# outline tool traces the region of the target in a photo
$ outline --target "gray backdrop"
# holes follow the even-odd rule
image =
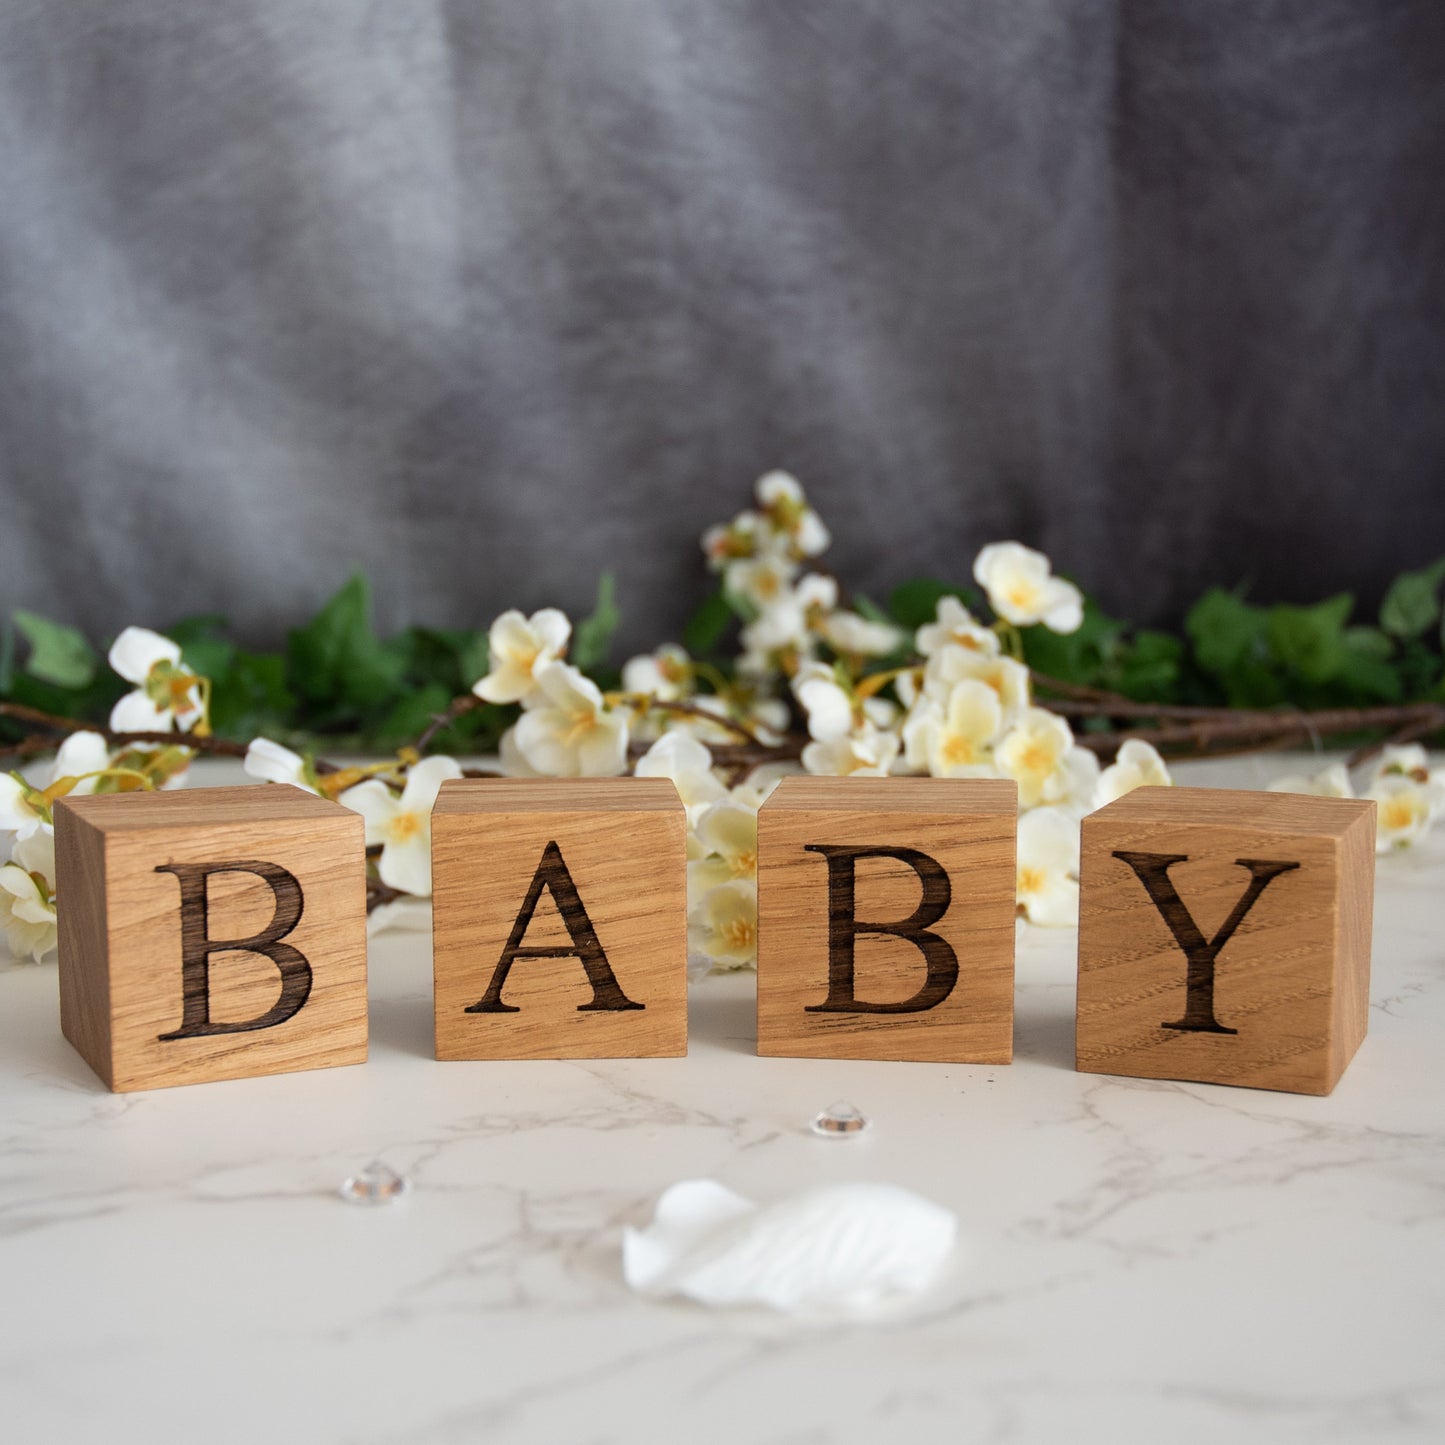
[[[1148,619],[1172,616],[1208,583],[1252,578],[1259,596],[1308,600],[1340,586],[1375,595],[1387,574],[1445,550],[1445,3],[1429,0],[443,0],[422,4],[287,0],[7,0],[0,12],[0,562],[5,606],[25,605],[105,631],[220,607],[253,639],[275,639],[360,565],[377,581],[381,622],[483,623],[502,605],[586,607],[599,568],[618,568],[631,643],[669,633],[704,589],[694,539],[772,465],[797,471],[836,530],[835,568],[873,594],[920,570],[961,577],[981,542],[1014,536],[1042,546],[1114,608]]]

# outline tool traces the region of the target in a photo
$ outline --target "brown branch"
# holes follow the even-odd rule
[[[0,717],[9,717],[31,724],[46,733],[68,735],[82,731],[92,731],[100,734],[113,746],[122,748],[137,745],[182,746],[199,753],[232,758],[245,758],[247,745],[209,735],[203,736],[178,731],[160,732],[118,732],[106,726],[85,720],[50,714],[23,704],[0,701]]]
[[[484,706],[483,700],[474,694],[469,693],[456,696],[443,712],[432,714],[428,725],[412,744],[418,753],[424,754],[435,737],[462,717]]]

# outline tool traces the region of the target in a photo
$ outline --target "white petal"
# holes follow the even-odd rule
[[[257,737],[249,744],[243,764],[244,771],[250,776],[270,782],[292,784],[314,792],[303,780],[304,760],[299,754],[267,738]]]
[[[401,809],[395,794],[379,779],[368,779],[342,792],[337,799],[339,803],[359,813],[365,821],[365,841],[367,846],[374,846],[385,842],[386,827]]]
[[[429,827],[419,831],[404,843],[389,843],[383,848],[378,864],[378,873],[381,881],[389,887],[420,896],[429,896],[432,890],[431,871],[431,840]]]
[[[555,656],[565,649],[570,639],[571,623],[565,613],[556,608],[546,608],[535,612],[529,620],[529,625],[544,649]]]
[[[113,644],[108,655],[108,662],[112,669],[127,681],[137,684],[145,682],[153,666],[159,662],[179,663],[182,649],[171,640],[147,629],[131,626],[124,629]]]
[[[60,747],[49,774],[49,782],[68,776],[78,777],[103,771],[110,765],[110,750],[105,738],[97,732],[83,731],[71,734]],[[91,777],[79,783],[73,791],[71,796],[83,796],[93,792],[98,779]]]
[[[109,723],[111,729],[116,732],[127,733],[167,732],[173,730],[173,716],[168,710],[159,709],[143,691],[137,690],[124,695],[113,707]]]
[[[462,777],[461,765],[454,759],[443,754],[422,759],[409,769],[400,801],[401,809],[408,812],[430,813],[442,784],[446,781]]]
[[[623,1233],[624,1276],[632,1289],[652,1295],[680,1294],[709,1305],[763,1304],[784,1312],[858,1312],[928,1288],[956,1247],[957,1221],[953,1213],[896,1186],[872,1183],[842,1184],[813,1189],[761,1209],[711,1180],[676,1184],[660,1198],[652,1225]]]
[[[0,830],[27,834],[39,825],[41,819],[26,800],[24,786],[9,773],[0,773]]]
[[[432,911],[429,902],[420,898],[406,897],[382,904],[372,910],[367,916],[367,935],[371,937],[386,931],[426,932],[432,927]]]
[[[602,777],[616,776],[626,771],[629,727],[621,715],[603,713],[598,719],[594,727],[583,736],[577,747],[578,765],[583,776]]]

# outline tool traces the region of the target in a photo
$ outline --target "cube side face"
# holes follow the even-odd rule
[[[1334,1047],[1332,1059],[1331,1086],[1338,1081],[1366,1036],[1369,1016],[1375,870],[1376,866],[1376,823],[1373,810],[1348,831],[1341,850],[1341,862],[1337,954],[1335,986]]]
[[[103,837],[62,804],[55,809],[57,889],[63,901],[57,912],[60,1019],[62,1034],[109,1087],[113,1082],[108,941]]]
[[[687,1052],[686,815],[680,800],[665,808],[437,815],[433,820],[433,941],[436,1057],[441,1060],[645,1057],[679,1057]]]
[[[1332,836],[1271,836],[1249,828],[1190,823],[1187,818],[1126,820],[1104,810],[1083,819],[1075,1065],[1080,1071],[1236,1085],[1309,1094],[1328,1093],[1334,1082],[1332,1063],[1338,944],[1339,840]],[[1249,904],[1210,962],[1202,955],[1245,902]],[[1191,959],[1180,936],[1201,956]]]
[[[1012,1059],[1016,893],[1016,813],[1013,808],[982,814],[775,809],[759,813],[758,1053],[767,1056],[987,1063],[1008,1063]],[[935,914],[946,898],[946,909],[923,924],[948,947],[928,954],[915,938],[865,929],[867,924],[899,923],[932,903]],[[847,858],[839,849],[895,849],[924,855],[914,863],[884,856]],[[836,890],[852,887],[852,920],[830,918]],[[947,969],[950,952],[957,968],[952,987],[934,986],[934,965]],[[852,961],[851,1007],[845,1002],[837,971]],[[929,861],[947,877],[947,894],[932,873]],[[906,1011],[875,1012],[878,1005],[906,1006]]]
[[[367,1059],[367,1000],[364,823],[340,807],[330,817],[115,831],[104,840],[115,1090],[135,1090],[360,1063]],[[252,944],[230,950],[217,944]]]

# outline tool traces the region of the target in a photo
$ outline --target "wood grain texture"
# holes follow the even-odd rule
[[[1375,807],[1373,802],[1217,789],[1143,788],[1083,820],[1076,1061],[1080,1071],[1229,1084],[1309,1094],[1329,1094],[1363,1039],[1367,1022],[1374,867]],[[1162,872],[1178,900],[1161,908],[1140,870],[1158,891]],[[1198,1026],[1211,1009],[1215,1030]],[[1200,945],[1218,945],[1211,963]]]
[[[668,779],[462,779],[444,783],[432,816],[436,1058],[444,1060],[682,1056],[687,1052],[686,819],[681,799]],[[596,990],[573,930],[589,928],[617,991]],[[552,957],[523,953],[504,966],[509,947],[557,950]],[[523,931],[513,936],[533,892],[535,905]],[[564,919],[569,880],[578,910]],[[550,886],[537,885],[545,863]]]
[[[56,806],[57,888],[61,899],[59,949],[62,1031],[112,1090],[125,1091],[359,1063],[367,1057],[367,1001],[364,824],[353,811],[286,785],[251,786],[62,799]],[[293,980],[305,979],[305,998],[290,1016],[269,1026],[168,1039],[188,1024],[182,874],[237,861],[259,864],[290,874],[299,888],[299,917],[276,946],[295,950],[303,962],[290,964]],[[202,971],[208,1020],[222,1029],[266,1018],[285,994],[283,971],[266,952],[215,949],[206,953]],[[253,871],[224,871],[194,880],[206,899],[202,925],[209,940],[240,942],[281,926],[278,894],[266,878]]]
[[[759,811],[758,1053],[768,1056],[1006,1063],[1012,1058],[1016,875],[1017,792],[1012,781],[915,778],[785,778]],[[834,997],[830,953],[830,904],[834,870],[847,864],[839,849],[911,849],[938,864],[948,881],[947,906],[927,928],[945,942],[957,962],[957,978],[938,1001],[911,1012],[818,1011]],[[932,965],[919,944],[906,936],[861,930],[852,936],[855,999],[867,1005],[898,1005],[918,1001],[928,989]],[[902,921],[927,905],[932,890],[925,863],[859,855],[853,863],[854,921],[882,923]]]

